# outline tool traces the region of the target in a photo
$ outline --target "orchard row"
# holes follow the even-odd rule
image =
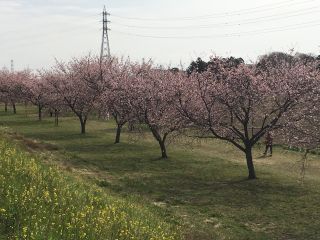
[[[28,71],[11,72],[5,69],[0,72],[0,99],[6,105],[21,102],[28,102],[38,106],[39,120],[41,120],[43,109],[49,109],[55,116],[57,125],[60,112],[71,111],[79,118],[81,133],[85,134],[87,121],[95,111],[102,116],[112,115],[117,125],[115,144],[120,142],[121,129],[127,122],[131,126],[140,125],[147,126],[160,147],[162,157],[167,159],[166,140],[175,133],[187,132],[194,137],[213,137],[231,143],[245,153],[250,179],[256,178],[252,156],[252,147],[269,131],[278,132],[281,140],[290,144],[307,148],[316,147],[319,142],[320,112],[319,106],[320,84],[319,59],[309,58],[278,53],[274,53],[263,57],[256,63],[246,64],[242,61],[236,61],[217,57],[211,58],[204,71],[185,71],[177,69],[168,69],[154,65],[150,62],[138,63],[112,57],[101,62],[97,57],[88,56],[74,59],[69,62],[58,62],[49,70],[41,70],[36,73]]]

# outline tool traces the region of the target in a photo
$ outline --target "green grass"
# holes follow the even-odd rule
[[[34,156],[23,151],[8,141],[1,139],[0,144],[0,234],[8,239],[24,239],[28,240],[55,239],[81,239],[85,240],[98,239],[123,240],[140,239],[171,240],[180,239],[178,228],[164,221],[162,216],[154,210],[140,204],[104,193],[100,188],[88,184],[74,178],[68,174],[64,173],[53,167],[44,166]]]
[[[50,152],[53,156],[48,162],[57,164],[62,168],[101,187],[105,192],[132,199],[147,206],[157,205],[167,219],[173,217],[178,218],[183,226],[184,239],[193,239],[319,239],[318,230],[320,226],[320,219],[317,215],[320,211],[319,197],[320,169],[319,156],[315,155],[310,156],[309,166],[303,186],[299,181],[299,161],[302,157],[300,153],[277,148],[272,158],[259,158],[263,149],[256,148],[254,154],[258,180],[246,181],[247,171],[243,154],[229,144],[214,140],[192,142],[184,139],[168,145],[169,160],[159,159],[160,153],[158,146],[149,133],[134,134],[124,131],[121,144],[114,146],[115,127],[113,121],[89,120],[86,135],[82,137],[78,120],[70,116],[62,119],[59,127],[54,127],[53,119],[45,118],[42,122],[38,122],[33,108],[29,108],[26,116],[25,109],[20,107],[17,115],[0,112],[0,123],[10,128],[7,135],[24,145],[30,151],[37,153]]]

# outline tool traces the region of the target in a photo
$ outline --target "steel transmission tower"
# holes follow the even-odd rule
[[[106,58],[110,57],[110,48],[108,32],[110,30],[108,27],[108,23],[111,21],[108,21],[108,16],[110,16],[110,14],[106,11],[106,7],[104,5],[103,14],[103,21],[102,38],[101,49],[100,58],[100,62],[104,59],[102,58]]]
[[[14,72],[14,60],[11,60],[11,72]]]

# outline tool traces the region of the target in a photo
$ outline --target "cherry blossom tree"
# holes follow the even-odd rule
[[[146,125],[159,144],[162,158],[167,158],[166,141],[171,134],[187,127],[191,130],[198,129],[204,137],[211,137],[229,142],[244,153],[250,179],[256,179],[252,150],[267,131],[274,130],[282,132],[284,142],[309,149],[317,146],[320,142],[318,135],[320,128],[320,110],[318,106],[320,93],[319,60],[315,56],[299,54],[293,55],[281,53],[273,53],[260,58],[256,64],[245,64],[241,59],[213,57],[203,70],[187,72],[154,67],[151,62],[141,64],[110,58],[102,62],[96,57],[90,55],[80,58],[75,58],[68,62],[57,62],[56,66],[49,71],[41,71],[37,74],[31,74],[30,71],[12,72],[5,70],[0,71],[0,97],[3,102],[12,104],[15,112],[15,103],[23,100],[30,102],[38,107],[38,116],[41,121],[43,108],[47,107],[55,112],[55,122],[57,126],[59,113],[65,108],[69,109],[78,117],[82,133],[86,133],[86,124],[90,115],[96,111],[114,116],[117,127],[115,143],[119,143],[121,130],[126,123],[135,122]]]
[[[41,121],[42,119],[42,113],[43,109],[47,106],[47,95],[45,91],[45,90],[47,83],[41,76],[40,74],[32,74],[28,79],[24,79],[23,84],[23,91],[22,89],[24,99],[29,102],[38,107],[38,120]]]
[[[5,106],[5,112],[9,111],[8,110],[9,95],[8,97],[9,88],[8,84],[9,80],[8,74],[9,76],[9,71],[6,69],[2,69],[0,72],[0,98],[1,102],[3,102]]]
[[[4,100],[5,106],[5,111],[7,111],[7,107],[8,103],[11,103],[13,109],[13,113],[16,114],[16,102],[20,101],[23,99],[22,94],[22,82],[30,78],[30,71],[26,70],[22,71],[12,72],[6,69],[3,69],[0,74],[0,80],[1,84],[0,91],[3,102]]]
[[[54,125],[57,126],[59,125],[59,118],[60,112],[66,109],[63,100],[56,90],[52,87],[52,83],[56,81],[60,77],[53,71],[49,71],[43,70],[39,72],[40,78],[41,78],[44,85],[42,90],[45,97],[46,105],[46,106],[54,116]]]
[[[211,60],[213,68],[202,74],[194,74],[185,82],[181,84],[180,101],[179,107],[181,114],[197,127],[206,133],[214,137],[231,143],[245,154],[248,171],[249,172],[248,179],[255,179],[256,175],[253,161],[252,150],[254,146],[268,130],[279,128],[283,122],[290,121],[286,113],[295,108],[300,100],[312,89],[312,72],[309,67],[298,62],[294,64],[289,64],[285,61],[280,62],[275,66],[267,62],[263,71],[254,65],[250,65],[242,64],[235,67],[231,67],[225,64],[223,60],[216,58]]]
[[[185,79],[186,75],[185,73],[175,72],[165,69],[157,68],[153,68],[151,64],[136,65],[132,67],[133,76],[131,84],[129,85],[130,92],[129,96],[130,102],[134,116],[138,121],[147,125],[153,136],[159,144],[162,158],[168,158],[166,147],[166,140],[170,134],[184,127],[184,120],[175,107],[175,101],[178,101],[175,89],[175,82],[179,79]]]
[[[79,59],[75,58],[71,61],[67,63],[57,62],[57,63],[54,69],[56,73],[56,79],[50,82],[51,87],[54,89],[54,93],[59,95],[63,102],[79,119],[81,127],[81,133],[85,135],[86,129],[86,124],[89,116],[97,106],[97,100],[101,92],[96,89],[95,85],[101,78],[101,73],[99,61],[98,57],[92,57],[90,55]]]
[[[314,96],[310,102],[308,99],[306,103],[304,100],[303,104],[300,104],[299,112],[293,111],[288,114],[292,121],[284,123],[284,127],[278,130],[276,133],[279,137],[278,141],[283,144],[287,146],[291,149],[297,149],[304,152],[301,160],[299,160],[300,166],[300,173],[301,181],[303,182],[307,168],[308,159],[308,155],[311,150],[318,149],[320,145],[320,110],[318,106],[319,100],[319,93],[315,94],[310,91],[310,96]]]
[[[307,94],[300,98],[296,108],[286,113],[291,120],[283,123],[283,126],[280,130],[282,136],[281,141],[289,145],[309,149],[315,148],[319,142],[317,139],[317,130],[319,126],[318,121],[320,121],[320,110],[318,106],[320,95],[320,69],[318,68],[320,61],[314,56],[309,54],[297,53],[293,55],[278,53],[272,53],[272,54],[264,56],[259,63],[258,68],[263,71],[268,72],[268,69],[276,69],[280,62],[286,62],[290,69],[292,66],[300,67],[301,71],[305,71],[309,79],[313,79],[312,84],[309,88]],[[296,109],[300,109],[297,112]]]
[[[105,68],[103,76],[104,76],[105,87],[102,95],[101,96],[101,107],[105,115],[111,114],[116,122],[117,127],[115,140],[115,144],[120,143],[120,137],[122,128],[132,117],[132,110],[130,104],[129,98],[128,98],[130,90],[130,81],[132,77],[130,67],[130,61],[125,61],[113,59],[103,66]]]
[[[301,180],[303,180],[307,166],[307,155],[311,150],[316,149],[320,147],[320,109],[319,105],[320,99],[320,72],[319,65],[320,61],[315,58],[309,56],[299,55],[299,60],[302,60],[303,63],[309,67],[312,72],[312,76],[314,79],[313,86],[308,93],[303,99],[300,99],[299,103],[298,111],[289,111],[287,114],[290,121],[285,122],[283,127],[278,131],[278,135],[281,136],[280,140],[282,144],[284,144],[290,147],[299,148],[300,150],[304,150],[305,154],[303,156],[301,163]]]

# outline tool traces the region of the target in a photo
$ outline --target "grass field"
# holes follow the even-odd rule
[[[262,149],[256,148],[254,154],[258,180],[246,181],[247,171],[243,154],[229,144],[214,140],[192,142],[184,139],[170,144],[168,150],[169,160],[159,159],[160,153],[159,147],[149,133],[134,134],[124,131],[120,145],[114,145],[115,126],[112,121],[90,120],[87,127],[87,135],[81,135],[79,123],[76,118],[70,117],[61,118],[60,127],[54,127],[53,119],[47,117],[41,122],[37,121],[35,109],[19,107],[17,115],[3,112],[0,105],[0,124],[7,128],[6,135],[23,145],[29,151],[53,155],[45,161],[49,164],[53,164],[100,187],[106,192],[150,206],[157,206],[163,213],[165,218],[176,217],[182,226],[185,239],[237,239],[320,239],[320,203],[320,156],[310,156],[304,184],[299,183],[299,162],[302,157],[301,153],[290,151],[277,147],[272,158],[260,158]]]
[[[105,193],[101,188],[77,179],[66,173],[61,174],[60,170],[55,167],[44,165],[39,158],[33,154],[29,154],[7,139],[0,139],[0,235],[9,239],[33,240],[52,239],[103,240],[107,239],[128,240],[134,239],[149,240],[177,240],[181,238],[179,228],[173,224],[166,222],[166,218],[154,208],[149,208],[145,205],[138,204],[134,201],[113,196],[109,193]]]

